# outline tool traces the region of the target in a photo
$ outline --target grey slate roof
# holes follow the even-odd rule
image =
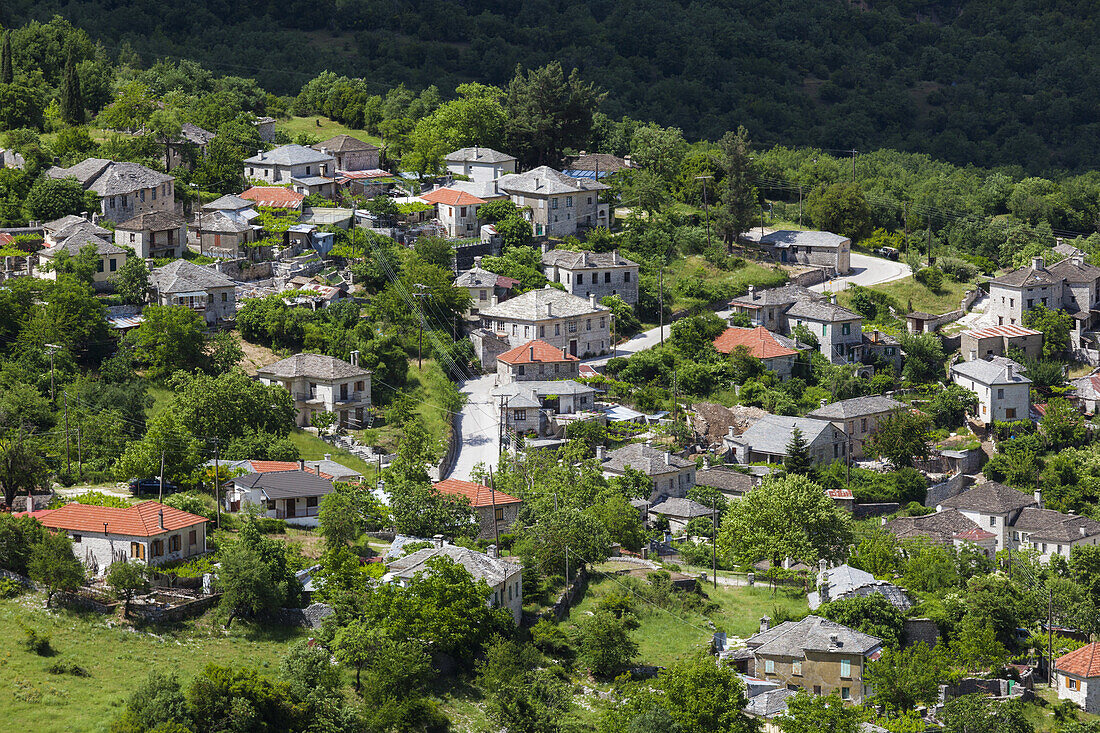
[[[1070,283],[1084,283],[1095,282],[1100,276],[1100,268],[1084,262],[1076,264],[1072,258],[1068,258],[1047,268],[1048,272],[1056,278],[1061,278]]]
[[[799,691],[782,687],[762,692],[749,699],[744,709],[745,713],[757,717],[768,719],[775,718],[786,713],[789,699],[797,695]]]
[[[570,379],[561,380],[536,380],[508,383],[495,388],[491,392],[493,396],[508,396],[526,393],[533,393],[540,396],[551,395],[561,395],[592,394],[597,391],[594,387],[576,382]]]
[[[1033,496],[1003,484],[991,481],[986,481],[956,496],[940,501],[940,507],[957,509],[961,511],[972,511],[990,514],[1007,514],[1018,509],[1038,504]]]
[[[485,554],[467,548],[451,545],[418,550],[389,564],[388,571],[395,576],[404,579],[412,579],[417,573],[429,571],[428,562],[435,557],[446,557],[465,568],[471,575],[474,581],[483,580],[491,587],[504,582],[509,577],[522,570],[521,566],[500,558],[492,558]]]
[[[76,178],[85,189],[93,179],[103,172],[112,162],[108,159],[88,158],[68,168],[52,167],[45,172],[49,178],[59,179],[71,177]]]
[[[880,647],[881,639],[854,630],[841,624],[811,614],[799,622],[788,621],[766,631],[755,634],[746,640],[747,645],[758,655],[792,657],[797,659],[804,658],[807,651],[856,654],[865,655]],[[835,646],[830,635],[836,635],[837,640]]]
[[[811,445],[823,434],[836,429],[830,421],[816,419],[773,415],[769,414],[757,421],[740,435],[735,438],[735,442],[748,446],[752,451],[774,455],[786,455],[787,447],[791,440],[795,428],[800,430],[806,443]]]
[[[668,473],[685,468],[694,467],[694,462],[672,454],[667,454],[668,461],[666,465],[666,452],[654,449],[641,443],[632,443],[609,453],[603,464],[603,469],[614,472],[621,473],[628,467],[640,471],[650,476]]]
[[[461,272],[456,278],[454,283],[455,287],[478,288],[490,288],[495,287],[499,277],[498,275],[480,267],[475,267],[471,269]]]
[[[334,489],[332,481],[318,476],[310,472],[297,470],[251,473],[231,480],[238,488],[259,489],[270,499],[321,496],[332,493]]]
[[[1004,285],[1014,287],[1040,286],[1056,284],[1059,279],[1046,269],[1036,269],[1029,265],[1012,271],[991,280],[992,284]]]
[[[203,232],[238,234],[246,232],[251,230],[251,226],[233,217],[227,215],[222,211],[215,211],[214,213],[202,215],[201,219],[196,218],[195,223],[196,229]]]
[[[611,267],[639,267],[637,263],[622,257],[617,250],[601,253],[560,249],[555,249],[542,254],[542,264],[546,266],[555,266],[565,269],[572,270],[596,268],[603,269]]]
[[[47,171],[47,175],[52,178],[60,178],[75,177],[86,190],[91,190],[102,197],[127,194],[143,189],[148,189],[174,180],[173,176],[158,172],[140,164],[126,161],[119,162],[102,159],[90,158],[69,168],[52,168]]]
[[[871,574],[846,564],[817,573],[816,586],[825,590],[824,597],[817,591],[811,592],[808,597],[810,610],[816,610],[821,604],[847,598],[864,597],[877,594],[882,596],[893,605],[903,612],[912,607],[912,602],[902,589],[886,581],[878,580]]]
[[[202,209],[211,211],[220,210],[231,210],[235,211],[256,206],[255,202],[235,195],[224,195],[211,202],[203,205]]]
[[[128,220],[117,225],[116,228],[131,231],[161,231],[178,229],[184,222],[183,218],[176,214],[164,211],[157,211],[137,215]]]
[[[370,143],[346,134],[340,134],[316,144],[310,147],[318,151],[326,150],[330,153],[342,153],[353,152],[374,151],[380,148]]]
[[[712,516],[712,509],[689,499],[684,498],[670,497],[660,503],[650,507],[649,511],[658,514],[675,517],[691,518]]]
[[[181,124],[181,137],[186,140],[199,146],[205,145],[217,135],[189,122]]]
[[[900,517],[888,522],[884,528],[901,540],[920,538],[926,538],[941,544],[952,545],[955,534],[980,529],[978,525],[953,508],[918,517]]]
[[[1024,367],[1009,359],[1003,357],[992,360],[980,359],[958,362],[951,366],[951,372],[956,373],[987,386],[1001,384],[1010,384],[1031,383],[1029,379],[1023,376],[1022,372],[1026,371]],[[1008,376],[1008,366],[1013,367],[1011,380]]]
[[[498,187],[496,179],[492,181],[454,181],[447,185],[448,189],[464,192],[484,200],[490,200],[496,198],[506,198],[507,194]]]
[[[629,167],[625,159],[611,154],[601,153],[591,153],[570,158],[566,169],[574,171],[598,171],[601,175],[605,172],[611,174]]]
[[[59,243],[63,242],[70,238],[79,235],[91,234],[102,239],[110,239],[112,235],[111,231],[86,220],[76,217],[77,221],[66,223],[62,226],[53,230],[52,239]]]
[[[281,378],[314,377],[324,379],[346,379],[370,375],[370,371],[357,367],[343,360],[331,356],[308,353],[300,353],[257,370],[259,375],[267,377]]]
[[[75,215],[68,215],[58,219],[46,222],[42,225],[44,230],[48,232],[56,232],[67,227],[78,223],[87,221],[82,217]]]
[[[542,196],[565,194],[573,194],[581,192],[608,189],[607,185],[592,180],[572,178],[547,166],[541,166],[521,174],[506,174],[498,179],[499,188],[510,193],[525,195]]]
[[[507,320],[539,321],[553,318],[574,317],[609,312],[609,308],[598,304],[593,307],[587,299],[548,286],[542,289],[533,290],[493,306],[479,308],[480,315]],[[551,315],[547,316],[547,305],[551,306]]]
[[[77,255],[87,245],[95,246],[97,255],[105,256],[125,254],[125,250],[88,231],[80,231],[68,237],[58,244],[41,251],[40,256],[52,257],[64,251],[73,256]]]
[[[705,467],[696,473],[696,485],[706,486],[723,491],[744,494],[752,490],[755,485],[752,476],[733,469],[721,466],[713,466],[709,468]]]
[[[850,242],[850,239],[830,232],[819,231],[778,230],[759,238],[760,243],[782,248],[793,246],[833,247],[837,247],[846,242]]]
[[[459,149],[448,154],[443,158],[447,162],[460,162],[483,163],[489,164],[516,161],[515,157],[495,150],[491,148],[480,146]]]
[[[311,148],[295,144],[287,144],[261,153],[244,160],[244,164],[261,165],[276,165],[289,166],[330,162],[334,160],[332,155],[322,153]]]
[[[1013,529],[1028,532],[1032,541],[1069,544],[1086,538],[1100,535],[1100,523],[1088,517],[1077,515],[1070,515],[1051,510],[1030,506],[1023,508],[1018,518],[1012,525]]]
[[[790,305],[801,300],[817,301],[825,299],[822,295],[799,285],[787,285],[782,287],[763,290],[755,290],[743,296],[733,299],[732,303],[745,306],[781,306]]]
[[[843,420],[888,412],[905,407],[903,403],[886,396],[877,395],[847,399],[832,403],[808,413],[807,417],[831,420]]]
[[[154,289],[161,294],[166,294],[197,291],[207,291],[214,288],[234,287],[235,283],[228,277],[210,268],[197,265],[184,259],[178,259],[162,267],[153,269],[150,274],[150,282]]]
[[[861,320],[862,316],[844,307],[825,301],[815,301],[801,300],[794,303],[787,312],[789,318],[800,318],[823,322],[831,322]]]

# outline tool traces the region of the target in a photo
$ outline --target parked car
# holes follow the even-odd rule
[[[157,476],[150,478],[140,479],[134,478],[129,481],[129,489],[135,495],[157,493],[161,490],[160,480]],[[172,493],[178,489],[175,485],[165,480],[163,487],[164,493]]]
[[[899,259],[900,254],[898,249],[891,247],[883,247],[874,251],[878,254],[889,259],[896,261]]]

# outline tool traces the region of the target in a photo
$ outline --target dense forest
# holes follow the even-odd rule
[[[504,84],[519,64],[531,68],[556,59],[609,93],[602,111],[615,118],[625,115],[682,128],[688,137],[713,139],[743,123],[757,142],[863,151],[881,147],[929,153],[936,158],[985,166],[1020,165],[1029,172],[1086,169],[1100,165],[1100,125],[1094,115],[1100,92],[1089,82],[1100,65],[1100,42],[1096,41],[1095,2],[962,0],[847,2],[840,0],[749,2],[734,0],[558,0],[443,2],[439,0],[282,0],[250,0],[227,6],[212,0],[182,0],[173,3],[130,0],[9,0],[0,6],[0,25],[10,27],[59,13],[89,32],[112,57],[137,53],[148,62],[162,57],[195,59],[220,73],[251,77],[275,94],[292,94],[322,69],[368,80],[374,94],[402,82],[413,88],[451,89],[465,81]]]

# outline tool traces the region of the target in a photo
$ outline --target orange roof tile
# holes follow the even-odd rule
[[[1084,678],[1100,677],[1100,653],[1097,653],[1100,642],[1087,645],[1058,658],[1054,664],[1057,671]]]
[[[258,473],[263,473],[283,471],[299,470],[301,465],[296,461],[249,460],[253,472]],[[322,478],[332,479],[332,476],[324,472],[318,473],[314,466],[309,465],[308,460],[305,465],[305,472],[317,474]]]
[[[164,505],[154,501],[148,501],[126,508],[105,507],[71,503],[55,510],[35,512],[31,514],[47,528],[89,534],[106,532],[114,535],[137,536],[154,536],[170,531],[182,529],[207,522],[206,518]],[[160,528],[160,515],[163,511],[164,528]]]
[[[477,205],[486,203],[484,200],[466,192],[447,188],[442,188],[419,196],[423,201],[433,204],[443,204],[451,206],[456,206]]]
[[[297,208],[305,199],[304,195],[290,189],[282,187],[252,187],[240,194],[241,198],[247,199],[255,202],[259,205],[280,208]]]
[[[982,542],[996,537],[996,535],[978,527],[975,527],[967,530],[955,533],[953,538],[974,542]]]
[[[761,325],[755,328],[745,328],[731,327],[716,338],[713,343],[716,350],[722,353],[730,353],[738,346],[745,346],[754,358],[763,359],[796,355],[798,351],[785,347],[776,341],[774,335]]]
[[[498,360],[510,364],[547,363],[573,361],[579,361],[578,357],[565,353],[561,350],[541,340],[534,340],[512,349],[498,356]]]
[[[441,482],[434,484],[434,488],[444,494],[467,497],[475,508],[493,506],[493,493],[491,488],[480,484],[454,479],[447,479]],[[497,506],[508,504],[521,503],[522,500],[498,491],[495,494],[495,502]]]

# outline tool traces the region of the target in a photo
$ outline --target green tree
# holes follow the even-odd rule
[[[805,209],[811,220],[818,229],[837,233],[857,241],[869,235],[871,231],[871,211],[859,184],[851,182],[840,182],[814,188],[806,199]]]
[[[428,537],[441,534],[448,538],[465,537],[476,537],[478,529],[473,509],[467,497],[445,494],[435,489],[428,481],[409,481],[389,478],[386,483],[396,531],[413,536]]]
[[[517,157],[524,168],[546,165],[557,166],[561,161],[565,147],[587,138],[591,129],[594,114],[605,95],[581,79],[579,71],[575,68],[566,79],[560,62],[554,61],[537,69],[529,69],[525,75],[518,65],[514,76],[505,91],[503,106],[507,120],[504,138],[506,147]]]
[[[719,144],[719,160],[724,176],[720,205],[716,209],[715,224],[730,251],[742,233],[750,229],[759,209],[759,196],[754,184],[756,174],[755,165],[750,152],[750,143],[747,130],[742,126],[735,132],[726,132]]]
[[[662,128],[654,123],[638,127],[632,136],[630,145],[632,162],[653,173],[666,183],[671,182],[678,171],[688,148],[681,130],[675,127]]]
[[[779,729],[785,733],[860,733],[863,713],[859,708],[847,706],[836,694],[825,696],[812,696],[803,691],[787,700],[787,711],[779,720]]]
[[[665,183],[656,172],[646,169],[631,172],[625,194],[626,204],[640,210],[651,217],[658,213],[671,199]]]
[[[905,364],[902,373],[905,379],[912,383],[926,383],[944,379],[944,361],[945,357],[941,341],[936,334],[928,333],[915,334],[901,333],[899,337],[899,343],[906,356]]]
[[[5,506],[12,507],[15,497],[21,494],[28,494],[35,488],[46,485],[48,476],[48,468],[39,451],[24,434],[22,429],[0,438],[0,490],[2,490]]]
[[[177,678],[159,671],[152,671],[132,692],[121,715],[111,726],[112,733],[143,733],[147,731],[162,731],[166,733],[176,733],[176,729],[169,727],[174,724],[184,726],[185,730],[190,730],[191,717],[190,710]]]
[[[370,664],[375,657],[382,643],[382,638],[377,630],[368,627],[360,620],[356,620],[337,630],[334,640],[334,655],[339,662],[355,670],[355,689],[357,693],[361,688],[361,671]]]
[[[939,428],[953,429],[964,424],[967,414],[976,412],[978,400],[975,393],[957,384],[952,383],[936,391],[932,398],[925,406],[924,410],[931,418],[935,426]]]
[[[188,482],[202,461],[199,442],[169,408],[153,417],[143,438],[129,443],[115,464],[115,474],[121,480],[159,476],[162,457],[164,461],[164,479],[176,483]]]
[[[895,649],[901,647],[905,615],[882,595],[876,593],[866,596],[840,599],[821,605],[816,613],[821,616],[882,640],[885,647]]]
[[[787,557],[813,565],[821,558],[833,561],[843,558],[852,539],[850,521],[818,485],[802,475],[790,474],[782,477],[769,477],[758,487],[744,497],[726,512],[720,528],[718,545],[721,552],[742,562],[754,562],[768,558],[776,567]]]
[[[497,637],[487,647],[484,660],[478,663],[479,684],[486,694],[486,713],[490,720],[504,730],[517,733],[554,733],[562,729],[562,716],[569,712],[572,702],[568,689],[562,682],[544,669],[544,662],[535,647]]]
[[[64,533],[45,533],[32,550],[28,569],[31,579],[43,584],[47,587],[47,598],[46,607],[50,609],[53,596],[59,591],[71,591],[77,589],[84,581],[84,567],[75,556],[70,538]]]
[[[896,714],[901,714],[913,709],[919,704],[933,704],[938,698],[938,687],[949,666],[943,646],[929,647],[924,641],[902,649],[885,649],[879,659],[869,663],[866,672],[866,683],[875,689],[874,701],[883,705]]]
[[[1057,358],[1069,347],[1070,339],[1070,333],[1073,328],[1073,319],[1068,313],[1060,309],[1050,309],[1040,303],[1024,312],[1023,325],[1040,331],[1044,333],[1043,348],[1043,356],[1048,359]]]
[[[1046,411],[1040,423],[1040,428],[1050,448],[1060,450],[1082,444],[1086,437],[1086,429],[1082,417],[1067,399],[1059,397],[1054,397],[1047,401]]]
[[[341,546],[356,539],[369,528],[381,526],[381,519],[384,515],[384,509],[366,489],[341,483],[337,483],[333,492],[321,499],[318,517],[321,533],[325,538],[327,547]]]
[[[611,538],[606,528],[596,519],[586,513],[564,508],[544,515],[539,523],[524,530],[521,551],[531,557],[545,573],[565,573],[567,550],[572,570],[584,563],[600,563],[611,555]]]
[[[83,124],[85,115],[85,108],[76,66],[74,51],[70,48],[64,68],[60,99],[60,110],[62,120],[70,125],[78,125]]]
[[[204,324],[201,316],[192,309],[181,306],[168,306],[152,305],[143,310],[144,319],[140,326],[127,334],[126,339],[147,368],[148,377],[155,380],[163,380],[178,370],[186,370],[200,368],[205,362],[204,348],[205,344]]]
[[[717,664],[708,655],[698,655],[675,662],[657,677],[657,687],[664,693],[664,705],[682,733],[749,733],[757,730],[757,724],[742,712],[746,702],[744,686],[731,666]]]
[[[911,467],[915,458],[927,458],[930,454],[930,446],[932,421],[926,414],[900,409],[879,419],[875,433],[868,440],[868,449],[873,455],[888,459],[896,468]]]
[[[48,221],[74,214],[78,215],[89,208],[85,193],[80,183],[73,178],[57,179],[42,177],[35,182],[27,196],[24,207],[28,218],[43,221]]]
[[[959,626],[956,638],[951,645],[951,651],[957,663],[967,669],[972,670],[994,669],[1005,663],[1008,657],[1008,653],[1004,646],[998,641],[996,632],[992,623],[988,618],[981,618],[968,613]]]
[[[149,583],[145,574],[145,565],[136,562],[117,561],[111,564],[106,577],[106,582],[110,586],[116,597],[124,601],[124,618],[128,618],[131,602],[134,596],[148,591]]]
[[[1034,728],[1027,719],[1023,705],[1018,699],[999,701],[992,701],[979,694],[959,696],[946,704],[940,717],[946,733],[1034,733]]]
[[[281,542],[264,538],[250,521],[241,531],[236,542],[231,543],[224,551],[219,551],[218,584],[223,593],[220,603],[227,615],[226,628],[239,616],[253,616],[272,611],[285,605],[297,595],[296,580],[286,565],[285,551]]]
[[[11,30],[4,30],[2,39],[0,39],[0,84],[6,85],[12,83],[14,79],[14,74],[12,61],[11,34]]]
[[[812,466],[808,444],[799,428],[793,428],[791,438],[786,447],[786,454],[783,460],[783,464],[786,471],[791,474],[808,475]]]
[[[579,638],[580,658],[595,677],[612,678],[627,668],[638,653],[638,644],[630,637],[626,622],[608,611],[597,611],[581,624]]]
[[[116,292],[125,303],[136,305],[144,304],[147,300],[152,291],[149,276],[149,271],[144,259],[130,254],[119,271],[115,281]]]

